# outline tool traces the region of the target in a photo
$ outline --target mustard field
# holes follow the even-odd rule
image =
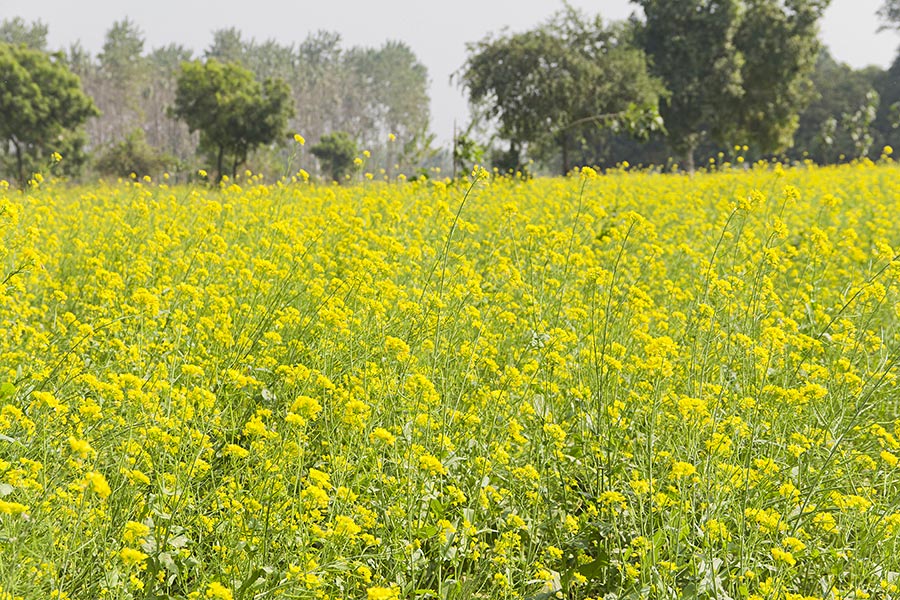
[[[495,178],[480,170],[464,182],[415,181],[338,187],[247,178],[215,188],[134,181],[75,188],[46,180],[23,191],[0,189],[0,599],[549,599],[851,599],[900,598],[900,172],[890,158],[839,167],[755,167],[684,176],[618,171],[530,181]]]

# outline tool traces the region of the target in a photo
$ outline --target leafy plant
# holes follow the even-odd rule
[[[341,182],[357,168],[356,161],[359,151],[356,143],[347,132],[339,131],[322,136],[318,143],[311,147],[310,151],[320,162],[324,171],[328,173],[333,181]]]

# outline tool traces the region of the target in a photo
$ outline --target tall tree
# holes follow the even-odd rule
[[[232,62],[237,63],[243,63],[245,55],[245,43],[240,32],[237,28],[231,27],[232,28],[220,29],[213,32],[213,41],[210,47],[206,51],[204,55],[206,59],[212,59],[224,63]]]
[[[20,45],[16,46],[0,42],[0,114],[5,115],[0,121],[0,148],[4,155],[7,167],[22,185],[42,161],[48,161],[52,152],[61,152],[72,166],[79,165],[82,141],[78,129],[89,117],[97,114],[97,110],[90,98],[82,91],[79,79],[65,66],[61,55],[51,55]]]
[[[89,123],[88,130],[92,143],[99,146],[122,140],[137,127],[141,126],[144,118],[142,102],[142,93],[151,82],[149,64],[144,55],[144,35],[134,22],[126,19],[114,23],[107,31],[102,49],[95,62],[79,73],[84,79],[86,89],[98,105],[102,116]]]
[[[167,108],[173,105],[175,101],[177,85],[177,78],[182,63],[192,60],[192,50],[177,44],[171,44],[151,50],[147,57],[152,82],[146,86],[142,94],[142,104],[145,115],[142,128],[146,131],[147,143],[182,161],[186,161],[196,148],[197,141],[190,133],[186,125],[168,114]]]
[[[344,55],[345,88],[354,88],[344,96],[353,98],[354,105],[346,105],[348,121],[354,112],[358,114],[353,134],[369,148],[376,147],[392,134],[396,139],[396,153],[385,152],[383,156],[373,157],[377,161],[395,160],[405,166],[427,154],[431,138],[428,133],[429,119],[428,75],[426,69],[407,45],[401,42],[389,41],[378,48],[353,48]]]
[[[900,0],[885,0],[879,9],[878,14],[882,21],[882,29],[887,29],[900,28]]]
[[[735,45],[738,23],[739,8],[737,0],[638,0],[645,13],[645,23],[640,35],[641,44],[650,58],[653,72],[663,79],[670,94],[660,105],[660,112],[665,122],[672,149],[683,157],[687,170],[693,170],[695,149],[707,129],[712,129],[714,136],[721,135],[724,123],[719,117],[721,108],[737,103],[743,92],[741,73],[743,60]]]
[[[734,129],[726,143],[750,143],[761,153],[780,152],[791,146],[799,115],[811,99],[813,92],[810,77],[814,70],[820,47],[818,36],[818,22],[829,0],[745,0],[743,11],[735,42],[744,59],[741,76],[744,83],[742,97],[733,105]]]
[[[277,140],[285,132],[288,118],[293,114],[288,85],[282,79],[269,79],[261,83],[255,80],[252,72],[234,63],[224,63],[211,59],[204,63],[197,61],[183,64],[179,75],[173,114],[184,121],[192,131],[200,131],[199,150],[215,161],[218,181],[225,173],[226,161],[230,163],[232,178],[254,148]]]
[[[30,24],[26,23],[21,17],[17,17],[10,19],[4,19],[0,26],[0,42],[4,42],[16,45],[22,44],[34,50],[47,51],[47,44],[48,26],[40,21],[34,21]]]
[[[852,159],[856,151],[849,129],[856,129],[860,138],[859,127],[863,119],[855,119],[857,127],[852,127],[850,116],[860,113],[863,117],[868,103],[867,96],[883,78],[883,71],[877,67],[854,70],[849,65],[837,62],[824,47],[820,52],[815,69],[812,75],[813,97],[804,111],[800,114],[799,125],[794,137],[794,147],[789,150],[788,156],[795,159],[810,158],[819,164],[835,162],[842,156]]]
[[[880,148],[887,144],[895,148],[900,148],[900,54],[898,54],[891,66],[885,71],[880,72],[874,86],[880,96],[881,101],[875,125],[878,136],[876,143]]]
[[[799,115],[812,92],[808,82],[818,50],[817,23],[829,0],[631,0],[643,7],[645,19],[640,37],[641,44],[651,59],[653,71],[664,80],[670,94],[660,107],[668,131],[671,148],[684,157],[685,167],[693,169],[694,149],[706,136],[722,145],[749,142],[760,152],[778,152],[790,146]]]
[[[581,127],[612,124],[614,117],[629,118],[635,106],[655,106],[661,87],[648,73],[643,54],[628,44],[622,27],[604,27],[599,16],[588,22],[578,13],[570,9],[536,29],[522,33],[487,38],[468,47],[469,56],[458,77],[468,92],[470,102],[491,119],[496,119],[500,136],[509,141],[511,157],[515,159],[526,145],[539,146],[551,142],[560,150],[563,173],[569,170],[568,152]]]

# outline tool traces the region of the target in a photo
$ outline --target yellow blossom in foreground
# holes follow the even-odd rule
[[[703,529],[711,541],[716,542],[726,542],[731,541],[732,537],[726,525],[721,521],[714,519],[710,519],[703,525]]]
[[[399,600],[399,588],[371,587],[366,590],[367,600]]]
[[[791,552],[785,551],[781,549],[776,547],[771,549],[771,553],[776,562],[780,562],[789,565],[787,566],[792,566],[796,565],[796,560]]]
[[[136,469],[122,469],[121,472],[124,475],[133,483],[140,483],[144,485],[149,485],[150,481],[149,477],[141,471]]]
[[[337,516],[334,528],[335,534],[351,537],[361,532],[361,529],[354,521],[351,517],[343,516]]]
[[[150,534],[150,528],[143,523],[132,521],[128,521],[125,526],[122,535],[122,539],[126,544],[141,543],[146,536]]]
[[[672,465],[671,474],[674,479],[679,479],[691,476],[696,473],[696,468],[690,463],[681,461],[677,461]]]
[[[12,515],[16,515],[24,513],[28,510],[27,506],[20,503],[14,502],[8,502],[0,499],[0,514]]]
[[[130,567],[143,564],[143,563],[148,557],[148,555],[136,549],[126,547],[121,550],[119,554],[122,561],[126,567]]]
[[[396,439],[394,435],[390,433],[386,428],[378,427],[374,429],[370,435],[370,440],[374,441],[378,440],[388,445],[393,445]]]
[[[227,444],[223,450],[225,454],[238,458],[246,458],[250,453],[248,450],[236,444]]]
[[[429,454],[424,454],[419,457],[419,466],[422,470],[435,475],[443,475],[447,473],[446,469],[439,459]]]
[[[233,600],[233,595],[230,589],[218,582],[210,582],[207,586],[205,597],[210,599],[219,600]]]
[[[311,397],[302,395],[297,397],[291,405],[290,412],[297,414],[307,419],[314,420],[322,410],[320,403],[315,399]]]
[[[84,487],[91,490],[98,495],[101,499],[105,499],[109,497],[111,493],[111,490],[104,476],[98,472],[91,472],[85,475],[83,482]]]
[[[86,440],[80,440],[72,436],[68,437],[68,443],[71,450],[81,458],[87,458],[91,456],[95,453],[94,450]]]

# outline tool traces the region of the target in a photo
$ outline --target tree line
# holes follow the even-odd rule
[[[459,164],[486,160],[503,171],[537,170],[567,172],[576,164],[611,167],[622,162],[694,170],[697,159],[710,158],[717,162],[771,158],[827,164],[880,154],[883,147],[900,144],[900,55],[887,71],[876,66],[857,70],[836,61],[818,39],[818,24],[828,0],[631,0],[642,8],[643,17],[608,25],[599,17],[590,18],[568,6],[533,30],[489,36],[468,46],[470,57],[455,76],[467,92],[476,117],[457,137],[454,158]],[[886,28],[900,28],[900,0],[887,0],[879,13]]]
[[[692,170],[700,159],[748,161],[765,157],[830,164],[878,154],[884,146],[900,144],[900,55],[890,68],[853,69],[833,59],[818,38],[818,23],[829,0],[632,0],[644,15],[612,24],[567,6],[531,31],[492,34],[467,46],[468,59],[453,76],[469,98],[473,119],[455,136],[450,150],[437,148],[429,127],[428,72],[406,44],[390,41],[377,48],[343,47],[339,34],[320,31],[293,45],[247,39],[235,28],[214,31],[211,45],[200,55],[177,43],[147,50],[142,31],[128,19],[112,24],[99,54],[90,54],[78,42],[61,51],[49,52],[46,25],[14,18],[0,22],[0,173],[22,184],[62,154],[58,167],[65,175],[155,175],[165,171],[182,178],[208,167],[219,180],[244,168],[285,176],[296,165],[317,166],[324,177],[343,180],[361,164],[383,176],[420,173],[433,164],[467,170],[475,161],[506,171],[566,173],[576,165],[610,167],[622,162]],[[886,28],[900,28],[900,0],[886,0],[880,13]]]
[[[343,46],[340,34],[320,30],[294,45],[247,39],[235,28],[214,31],[211,45],[198,57],[186,46],[172,44],[147,50],[142,30],[128,19],[114,23],[107,32],[101,51],[93,56],[78,43],[52,53],[47,44],[48,26],[14,17],[0,23],[0,74],[25,67],[34,76],[13,81],[0,76],[0,98],[16,98],[17,107],[0,106],[4,115],[22,115],[23,106],[40,113],[41,102],[54,97],[64,104],[76,98],[86,106],[62,119],[56,131],[39,131],[38,123],[8,118],[0,131],[7,147],[0,146],[2,177],[27,178],[57,152],[66,158],[59,166],[70,176],[85,169],[99,175],[125,176],[129,174],[190,173],[201,167],[218,169],[216,175],[232,173],[249,159],[253,170],[280,175],[291,165],[317,166],[311,147],[293,142],[295,133],[316,142],[326,139],[322,152],[341,153],[336,163],[329,154],[328,167],[346,164],[346,155],[367,154],[368,169],[410,173],[434,158],[434,138],[429,132],[428,72],[406,44],[390,40],[377,48]],[[34,86],[45,91],[41,100],[28,95]],[[222,106],[209,104],[217,95],[226,97]],[[49,128],[54,120],[44,113],[42,121]],[[28,144],[18,143],[23,136],[32,138]],[[34,67],[42,54],[41,69]]]

